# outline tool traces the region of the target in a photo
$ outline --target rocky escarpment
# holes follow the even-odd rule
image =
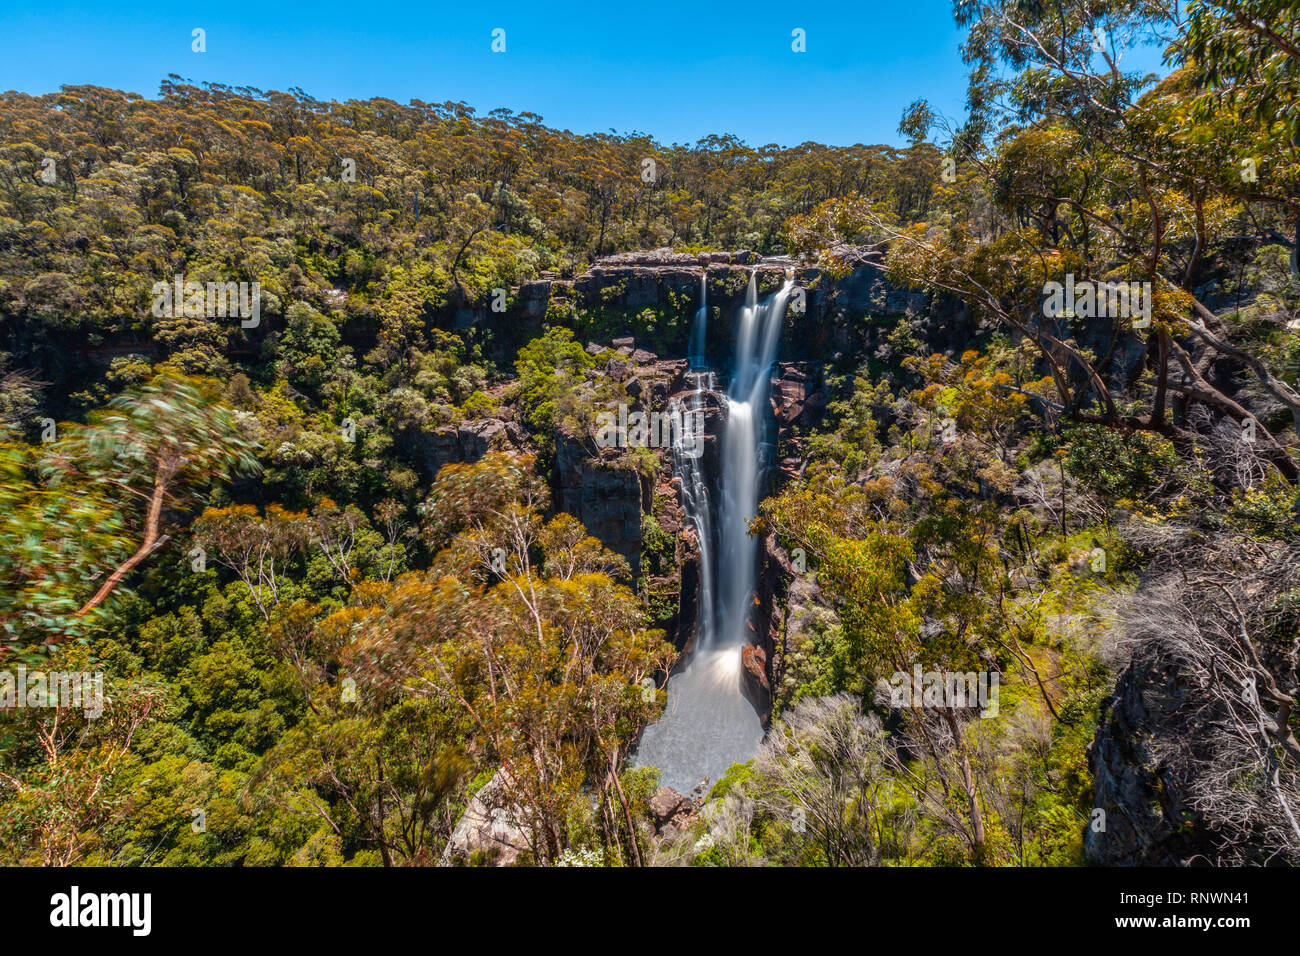
[[[660,514],[671,529],[680,529],[681,521],[667,483],[671,474],[671,450],[653,447],[638,462],[631,453],[637,450],[623,445],[599,448],[592,433],[570,423],[557,430],[555,450],[555,503],[559,509],[577,517],[604,546],[627,559],[634,581],[642,575],[646,517]],[[681,389],[686,369],[685,360],[660,360],[655,354],[638,347],[634,337],[617,337],[610,343],[588,343],[587,352],[605,358],[605,366],[591,370],[591,377],[615,382],[627,398],[626,413],[663,411],[670,395]],[[618,416],[615,406],[601,405],[599,410]],[[652,586],[668,586],[663,580],[650,581]],[[660,623],[671,627],[671,622],[660,616]]]
[[[802,473],[804,462],[803,440],[800,436],[819,424],[829,402],[829,394],[823,378],[824,367],[820,363],[803,361],[781,361],[770,385],[769,401],[777,432],[778,459],[772,462],[773,470],[769,475],[769,484],[773,487]]]
[[[455,327],[485,331],[489,354],[507,365],[519,347],[553,325],[571,326],[583,339],[633,333],[641,346],[663,356],[686,356],[692,315],[699,304],[701,280],[705,283],[710,312],[706,350],[714,367],[726,370],[734,346],[732,317],[743,303],[750,275],[755,274],[760,296],[775,290],[792,273],[797,289],[784,327],[779,353],[785,361],[829,364],[846,371],[868,358],[888,359],[892,351],[888,338],[899,318],[907,318],[914,334],[935,352],[957,357],[984,331],[960,301],[948,295],[935,295],[893,284],[885,276],[886,248],[872,246],[837,250],[849,271],[838,277],[804,261],[785,257],[761,257],[751,251],[688,253],[660,250],[624,253],[598,259],[583,273],[570,277],[547,274],[511,290],[505,312],[492,311],[493,296],[458,306],[451,314]],[[1136,334],[1114,335],[1109,319],[1081,320],[1052,326],[1054,332],[1106,357],[1101,371],[1114,391],[1131,386],[1142,370],[1147,336]]]
[[[1182,667],[1153,644],[1138,650],[1117,683],[1113,696],[1105,704],[1089,756],[1095,783],[1094,805],[1103,815],[1095,814],[1085,833],[1085,851],[1089,859],[1103,865],[1152,866],[1186,865],[1197,860],[1208,864],[1213,858],[1213,838],[1189,802],[1193,765],[1190,760],[1170,759],[1160,746],[1160,740],[1173,735],[1177,714],[1193,704],[1201,692],[1184,677]],[[1195,748],[1195,740],[1187,739],[1185,745]]]
[[[524,429],[516,421],[493,418],[482,418],[430,429],[409,429],[402,435],[402,441],[422,470],[427,480],[432,480],[444,465],[476,462],[490,451],[533,451],[532,442]]]
[[[804,557],[797,552],[793,557],[778,543],[775,534],[769,533],[762,540],[755,611],[750,623],[750,645],[743,657],[746,696],[760,709],[766,730],[771,711],[781,696],[785,677],[793,656],[798,655],[815,615],[834,615],[827,606],[813,574],[807,572]]]
[[[1290,758],[1297,750],[1288,722],[1294,701],[1297,652],[1300,646],[1289,611],[1271,620],[1266,610],[1251,630],[1237,635],[1227,628],[1244,628],[1237,609],[1254,599],[1256,611],[1276,607],[1275,598],[1291,591],[1293,552],[1279,549],[1253,569],[1240,563],[1222,593],[1234,594],[1231,614],[1197,592],[1204,580],[1180,569],[1154,585],[1148,581],[1121,613],[1122,653],[1129,659],[1103,709],[1088,755],[1094,778],[1094,817],[1085,832],[1085,851],[1092,861],[1107,865],[1294,865],[1296,861],[1296,774]]]
[[[792,272],[799,290],[784,330],[780,354],[788,359],[825,361],[857,356],[879,344],[863,316],[910,316],[930,319],[937,335],[968,341],[973,331],[958,304],[892,285],[884,278],[882,250],[865,248],[850,256],[851,270],[837,279],[820,269],[786,257],[760,257],[752,252],[677,253],[664,250],[620,254],[596,260],[588,270],[571,279],[548,275],[513,289],[505,312],[493,312],[491,298],[461,305],[453,314],[456,327],[490,330],[490,348],[501,362],[512,358],[517,348],[542,332],[546,325],[569,325],[583,335],[589,326],[612,323],[610,334],[635,333],[639,344],[662,355],[683,356],[687,351],[690,322],[699,303],[701,280],[706,286],[711,318],[705,349],[716,366],[726,367],[734,345],[731,320],[743,302],[751,274],[756,276],[760,296],[776,290]]]
[[[625,463],[625,457],[616,449],[607,449],[597,455],[591,455],[585,440],[562,434],[557,439],[555,460],[559,509],[578,518],[592,536],[600,540],[604,546],[627,559],[635,579],[640,570],[642,535],[642,511],[648,508],[648,483],[635,467]]]

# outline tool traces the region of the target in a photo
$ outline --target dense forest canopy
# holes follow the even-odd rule
[[[105,709],[7,705],[0,713],[0,862],[30,864],[407,865],[488,860],[457,833],[469,807],[506,808],[516,830],[512,859],[541,864],[1009,865],[1300,861],[1296,545],[1300,394],[1300,11],[1283,0],[957,1],[970,77],[967,116],[949,121],[918,99],[900,119],[907,146],[750,146],[724,134],[677,146],[640,135],[572,135],[529,113],[381,99],[342,102],[167,78],[155,99],[96,86],[0,95],[0,669],[104,674]],[[581,278],[601,256],[646,249],[786,255],[820,296],[873,269],[923,305],[786,317],[786,337],[839,343],[799,368],[825,398],[819,415],[782,424],[778,459],[793,462],[752,523],[775,579],[778,639],[765,652],[773,725],[760,751],[691,803],[663,807],[655,769],[628,762],[640,731],[662,712],[687,534],[674,526],[673,456],[640,449],[601,458],[589,427],[595,408],[650,401],[650,365],[600,334],[686,328],[694,299],[623,309],[550,298],[537,336],[509,354],[524,285]],[[562,506],[573,471],[598,467],[633,475],[640,551],[631,562]],[[997,674],[997,713],[892,704],[881,682],[913,671]],[[259,285],[257,320],[156,305],[174,282]],[[429,468],[428,441],[470,430],[485,447]],[[1136,42],[1160,46],[1166,73],[1125,72],[1123,51]],[[1103,282],[1134,290],[1118,311],[1091,297]],[[1052,286],[1089,296],[1045,311]]]
[[[191,272],[262,278],[265,291],[288,301],[342,286],[359,302],[348,310],[381,322],[392,310],[431,309],[551,270],[569,273],[614,250],[660,247],[779,250],[786,220],[838,195],[877,194],[904,218],[924,211],[932,195],[935,148],[748,146],[729,136],[711,136],[692,146],[666,146],[640,135],[577,135],[546,127],[535,114],[499,109],[481,118],[465,103],[400,105],[386,100],[320,102],[306,95],[186,84],[175,77],[164,82],[157,101],[101,88],[70,87],[49,96],[4,96],[5,268],[8,309],[54,322],[90,321],[100,333],[132,327],[123,318],[143,313],[154,278],[185,264]],[[54,159],[52,185],[34,175],[48,157]]]

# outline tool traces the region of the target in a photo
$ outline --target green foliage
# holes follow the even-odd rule
[[[315,389],[319,388],[339,359],[340,334],[335,323],[315,310],[308,302],[297,302],[289,307],[286,314],[286,327],[275,347],[275,354],[284,365],[280,372],[282,376],[302,385]]]
[[[562,412],[565,397],[573,392],[585,369],[594,367],[595,361],[575,339],[571,330],[564,328],[552,328],[520,350],[514,366],[518,377],[517,398],[529,426],[544,440],[552,435]]]
[[[1296,488],[1275,472],[1270,471],[1260,486],[1234,491],[1233,501],[1227,515],[1228,524],[1263,540],[1294,540],[1300,531],[1300,526],[1295,509],[1296,497]]]
[[[1128,433],[1095,425],[1081,424],[1069,428],[1065,434],[1065,463],[1067,470],[1109,501],[1139,504],[1167,487],[1178,475],[1180,460],[1171,443],[1163,437],[1146,432]]]

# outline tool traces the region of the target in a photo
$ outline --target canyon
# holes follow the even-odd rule
[[[609,256],[574,278],[545,277],[518,287],[504,316],[475,305],[456,310],[456,328],[489,331],[493,347],[506,354],[542,331],[551,317],[593,310],[604,314],[603,336],[594,327],[585,347],[589,355],[611,355],[601,372],[626,385],[643,411],[690,410],[704,417],[703,453],[695,461],[658,447],[653,475],[639,469],[616,448],[595,449],[588,435],[557,433],[554,462],[555,506],[578,517],[593,536],[629,561],[634,581],[640,578],[649,523],[673,537],[668,573],[642,579],[643,587],[662,596],[667,608],[657,620],[683,656],[667,681],[668,703],[662,720],[645,731],[634,761],[660,767],[665,822],[693,811],[732,762],[750,758],[770,725],[774,694],[789,652],[787,640],[810,614],[829,613],[812,576],[801,574],[772,534],[749,539],[747,521],[759,500],[803,472],[803,436],[821,421],[829,400],[827,376],[859,368],[864,356],[887,363],[892,355],[887,335],[902,321],[933,351],[957,357],[983,331],[956,300],[895,287],[885,276],[882,250],[867,248],[852,252],[848,273],[838,276],[789,260],[744,252],[691,254],[656,251]],[[1100,799],[1133,810],[1122,818],[1137,820],[1122,846],[1089,841],[1090,853],[1109,862],[1175,861],[1192,852],[1166,821],[1174,814],[1137,812],[1151,804],[1181,805],[1177,767],[1153,771],[1139,741],[1153,719],[1131,690],[1142,675],[1125,670],[1091,753]],[[420,435],[431,474],[447,462],[473,460],[495,447],[535,450],[508,413],[503,420],[471,421]],[[1140,374],[1143,351],[1137,335],[1108,342],[1097,325],[1083,322],[1082,343],[1112,350],[1111,384],[1121,392]],[[662,323],[664,315],[692,316],[693,322]],[[794,290],[801,290],[799,312],[788,308]],[[754,345],[757,331],[771,336],[765,347]],[[780,310],[769,325],[753,320]]]

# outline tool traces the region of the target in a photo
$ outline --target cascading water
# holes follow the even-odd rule
[[[728,414],[723,436],[716,539],[703,460],[687,454],[687,445],[679,438],[673,450],[676,472],[682,483],[684,506],[699,541],[701,587],[696,641],[683,665],[669,679],[667,707],[662,718],[643,732],[635,763],[659,767],[661,783],[687,795],[704,780],[716,781],[731,764],[752,758],[763,736],[760,718],[741,690],[742,653],[757,575],[757,543],[748,535],[748,524],[756,513],[762,475],[771,446],[764,441],[770,375],[792,280],[760,305],[755,274],[751,275],[738,327],[735,363],[726,401]],[[711,371],[692,371],[693,390],[674,410],[702,416],[706,393],[714,390],[716,379]],[[702,280],[700,308],[691,334],[691,368],[704,367],[703,346],[707,308]]]
[[[707,481],[701,455],[691,454],[686,442],[683,428],[675,438],[673,449],[674,469],[681,481],[684,510],[694,529],[699,548],[700,595],[698,604],[697,635],[713,634],[714,607],[713,592],[713,525],[709,501]],[[672,411],[681,412],[684,423],[689,415],[702,428],[705,392],[714,390],[717,381],[711,370],[688,373],[695,387],[684,402],[675,402]]]
[[[707,327],[707,271],[701,273],[700,292],[700,305],[695,315],[691,332],[690,345],[688,356],[689,369],[695,370],[706,367],[705,354],[705,347]]]
[[[719,588],[721,620],[725,629],[722,635],[724,646],[740,648],[744,641],[757,569],[757,542],[748,534],[749,523],[756,514],[761,478],[771,456],[772,444],[764,440],[770,375],[792,281],[788,279],[780,290],[758,306],[755,274],[751,274],[738,333],[735,363],[727,400],[728,412],[723,448],[721,481],[722,497],[719,511],[722,553],[727,557]]]

